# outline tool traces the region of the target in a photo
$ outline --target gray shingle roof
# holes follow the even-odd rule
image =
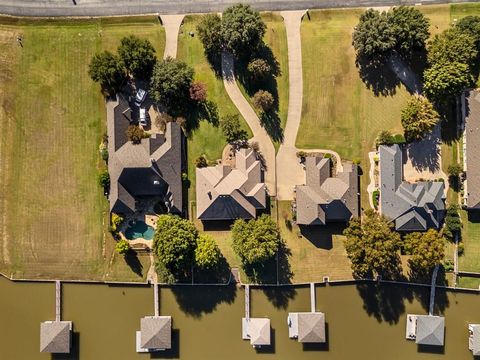
[[[109,158],[108,168],[111,182],[109,199],[110,203],[110,211],[118,213],[127,213],[135,211],[136,200],[140,197],[158,197],[166,202],[166,206],[169,211],[175,213],[181,213],[183,209],[182,184],[181,176],[183,155],[182,134],[180,126],[176,123],[167,123],[165,134],[153,134],[150,138],[142,139],[141,143],[136,145],[127,140],[125,131],[130,123],[130,112],[128,103],[123,97],[119,95],[116,102],[107,102],[107,121],[109,142],[108,146]]]
[[[473,331],[472,337],[472,341],[471,345],[472,347],[471,349],[474,356],[479,356],[480,354],[480,325],[473,325],[472,328],[472,333]]]
[[[309,313],[297,313],[298,319],[298,341],[302,343],[322,343],[326,341],[325,330],[325,315],[319,312]]]
[[[379,147],[380,165],[380,210],[383,215],[391,219],[395,222],[395,228],[399,231],[422,231],[432,228],[439,228],[444,217],[445,204],[444,203],[444,186],[443,182],[433,181],[410,183],[403,181],[403,167],[402,150],[398,145],[388,146],[383,145]]]
[[[466,93],[464,106],[465,114],[465,141],[466,149],[465,153],[466,175],[466,191],[467,207],[471,209],[480,209],[480,93],[477,89]]]
[[[444,317],[425,315],[417,315],[416,334],[416,343],[423,345],[430,345],[443,346],[444,342],[445,321]]]
[[[358,169],[356,165],[350,164],[344,164],[344,172],[338,172],[335,178],[330,176],[330,159],[318,157],[307,157],[305,166],[306,176],[306,185],[296,186],[296,199],[297,223],[301,225],[323,225],[328,222],[341,221],[347,221],[353,216],[355,217],[359,215],[358,186]]]
[[[40,351],[48,353],[69,353],[70,351],[71,334],[72,324],[70,321],[50,321],[46,322],[42,322],[40,326]]]
[[[202,220],[232,220],[240,218],[247,219],[255,218],[257,214],[257,210],[265,209],[266,205],[266,189],[263,180],[263,172],[260,161],[257,159],[256,154],[252,149],[245,149],[241,148],[236,152],[235,161],[235,168],[225,165],[219,165],[212,167],[196,168],[196,181],[197,217]]]
[[[153,316],[151,317],[145,317],[141,319],[141,340],[140,344],[141,348],[146,349],[171,349],[171,326],[172,322],[170,316]]]
[[[263,345],[270,345],[271,341],[270,319],[266,318],[250,318],[249,321],[248,335],[250,336],[250,344],[260,346]]]

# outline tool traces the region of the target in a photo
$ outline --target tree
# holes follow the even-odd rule
[[[429,44],[428,51],[428,60],[430,64],[442,64],[455,62],[466,64],[471,67],[473,66],[477,58],[477,50],[474,38],[467,33],[463,33],[456,28],[452,28],[444,31],[440,34],[437,34]]]
[[[110,177],[108,171],[109,170],[104,170],[99,174],[98,179],[99,185],[106,189],[109,187],[110,183]]]
[[[125,255],[129,252],[130,248],[130,244],[129,244],[128,240],[123,239],[118,241],[115,247],[115,250],[120,254]]]
[[[203,168],[208,166],[208,162],[206,158],[202,155],[195,160],[195,164],[197,168]]]
[[[392,145],[394,144],[394,140],[393,135],[389,130],[383,130],[379,132],[375,141],[377,147],[381,145]]]
[[[447,238],[452,239],[456,236],[455,235],[460,233],[462,226],[462,224],[459,212],[459,207],[455,204],[451,204],[447,209],[445,220],[444,234]]]
[[[414,141],[423,139],[425,135],[431,132],[439,120],[439,115],[429,100],[422,96],[416,95],[411,97],[401,112],[401,122],[404,129],[405,137],[407,141]]]
[[[394,278],[401,273],[401,265],[398,250],[399,250],[400,236],[397,232],[393,231],[393,224],[386,218],[369,209],[365,211],[363,219],[355,218],[351,219],[348,228],[343,232],[346,237],[344,244],[354,273],[357,277],[363,278],[373,276],[376,274],[389,278]]]
[[[434,229],[429,229],[428,231],[423,233],[417,232],[410,233],[405,236],[403,242],[405,253],[412,256],[408,261],[412,278],[417,279],[426,279],[430,276],[431,272],[436,265],[441,263],[444,258],[444,254],[445,242],[442,236]]]
[[[130,74],[137,78],[149,79],[151,75],[153,67],[157,59],[155,54],[155,50],[152,44],[146,39],[141,39],[131,34],[130,36],[122,38],[118,50],[119,57],[121,58],[125,67]]]
[[[478,49],[480,46],[480,16],[466,16],[466,17],[459,19],[455,25],[455,29],[462,33],[470,35],[474,39]]]
[[[150,89],[152,97],[156,102],[165,106],[169,113],[174,113],[183,112],[190,99],[190,94],[189,90],[193,80],[194,72],[187,64],[181,61],[168,57],[167,59],[157,62],[154,67],[150,85]]]
[[[394,7],[392,11],[389,13],[388,20],[392,31],[396,40],[396,47],[402,54],[410,54],[413,50],[420,49],[424,49],[426,40],[429,38],[429,20],[417,9],[413,7],[403,6],[398,7]]]
[[[269,215],[263,214],[257,219],[246,221],[240,218],[233,223],[232,230],[233,248],[235,252],[240,258],[244,265],[261,264],[275,256],[281,244],[281,240],[279,231],[277,225]]]
[[[252,9],[249,5],[238,4],[229,7],[223,12],[221,28],[221,32],[225,47],[237,57],[247,58],[259,47],[262,42],[263,37],[266,31],[266,26],[258,12]]]
[[[212,269],[216,267],[219,263],[221,257],[221,253],[219,248],[214,239],[210,235],[204,234],[200,234],[197,241],[197,246],[195,252],[195,260],[197,265],[202,268],[207,269]]]
[[[110,52],[105,51],[102,53],[95,54],[91,60],[88,72],[93,81],[100,83],[103,90],[109,93],[114,93],[120,89],[126,78],[125,68],[124,68],[121,60]]]
[[[254,107],[261,111],[265,113],[269,112],[273,108],[274,104],[274,99],[271,93],[267,91],[263,90],[258,90],[254,95],[252,100]]]
[[[144,137],[144,130],[138,126],[136,125],[129,125],[126,131],[126,135],[128,140],[132,142],[134,144],[139,144]]]
[[[353,35],[353,45],[359,57],[365,57],[371,59],[375,57],[383,57],[389,54],[396,44],[395,36],[389,23],[389,20],[386,12],[380,12],[373,9],[369,9],[360,16],[358,25],[355,28]]]
[[[112,213],[111,216],[111,230],[115,232],[122,223],[124,221],[124,217],[118,214],[114,213]]]
[[[223,42],[222,33],[222,21],[219,15],[215,14],[208,14],[203,16],[200,22],[197,26],[198,35],[203,45],[205,53],[210,60],[217,60],[220,56],[221,51]]]
[[[457,177],[462,173],[463,169],[463,167],[459,164],[453,164],[448,166],[447,171],[449,175],[450,176]]]
[[[429,68],[424,71],[424,91],[429,98],[436,101],[444,100],[450,97],[460,94],[462,91],[473,83],[473,78],[470,72],[468,65],[456,62],[452,62],[448,63],[435,63]]]
[[[220,122],[220,126],[223,133],[226,138],[228,143],[231,143],[235,141],[246,141],[248,136],[245,130],[241,128],[240,122],[238,114],[231,114],[225,116],[221,118]]]
[[[251,77],[254,81],[260,81],[258,82],[265,80],[271,73],[271,67],[266,60],[257,58],[252,60],[248,63],[247,70]]]
[[[193,81],[190,87],[189,91],[190,97],[193,101],[202,102],[206,100],[207,98],[207,88],[205,83],[198,81]]]
[[[157,222],[157,228],[154,237],[153,248],[159,259],[168,269],[174,273],[182,272],[186,272],[190,267],[194,258],[195,249],[197,245],[197,239],[198,233],[193,223],[178,216],[174,215],[159,215]]]

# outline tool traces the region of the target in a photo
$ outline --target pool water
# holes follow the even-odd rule
[[[138,238],[142,238],[146,240],[152,240],[154,235],[154,231],[153,227],[149,226],[145,222],[141,221],[136,221],[136,222],[128,227],[125,232],[125,237],[129,240],[133,240]]]

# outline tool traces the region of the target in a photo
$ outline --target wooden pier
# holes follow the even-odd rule
[[[156,282],[153,283],[154,291],[154,313],[157,318],[159,315],[159,298],[158,287],[158,283]]]
[[[431,288],[430,296],[429,311],[429,315],[433,315],[434,306],[435,290],[436,284],[436,280],[439,268],[439,265],[437,264],[434,269],[432,277]]]
[[[315,289],[315,285],[314,283],[310,283],[310,291],[311,309],[311,313],[316,312],[316,304]]]
[[[250,290],[249,285],[245,285],[245,318],[248,319],[250,318]]]
[[[58,279],[56,282],[55,280],[56,290],[56,304],[55,319],[57,322],[61,320],[61,283]]]

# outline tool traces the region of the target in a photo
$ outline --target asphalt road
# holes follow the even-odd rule
[[[73,16],[85,16],[89,17],[94,16],[134,15],[145,14],[178,14],[197,13],[218,12],[229,6],[240,2],[251,4],[255,9],[276,11],[285,10],[295,10],[325,8],[368,7],[373,7],[401,5],[454,3],[467,2],[479,2],[480,0],[364,0],[129,0],[6,0],[0,0],[0,14],[19,16],[50,17]]]

